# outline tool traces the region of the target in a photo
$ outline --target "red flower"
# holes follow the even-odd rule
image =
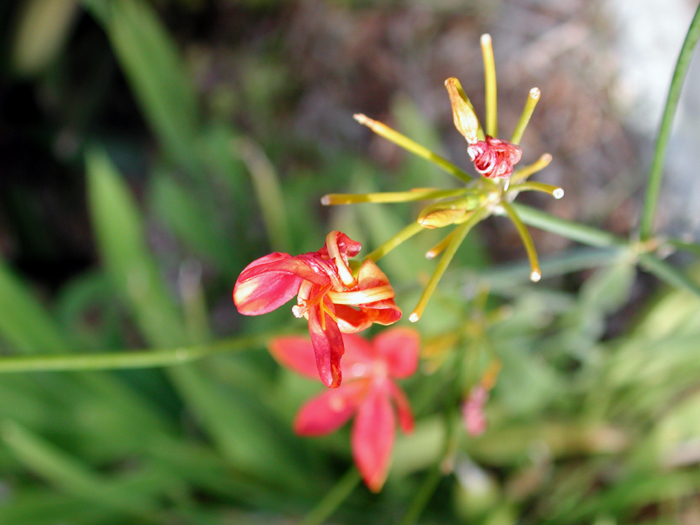
[[[510,177],[513,171],[513,166],[519,162],[522,155],[522,151],[520,147],[506,140],[486,136],[486,141],[478,141],[470,144],[467,150],[470,157],[474,164],[476,171],[488,178],[496,178],[501,177],[506,178]]]
[[[326,386],[338,387],[341,382],[340,360],[345,350],[341,333],[352,333],[361,331],[376,323],[387,325],[396,322],[402,313],[394,301],[394,291],[385,275],[373,261],[365,261],[354,276],[348,265],[348,258],[360,252],[361,244],[352,240],[343,233],[332,231],[326,238],[326,244],[319,251],[295,256],[276,252],[258,259],[247,266],[238,278],[233,291],[233,299],[240,313],[246,315],[258,315],[267,313],[281,306],[297,294],[297,305],[292,308],[293,315],[307,318],[319,377]]]
[[[295,433],[305,436],[321,436],[337,430],[355,414],[351,437],[351,442],[354,461],[366,484],[372,491],[377,492],[381,489],[387,476],[395,435],[394,401],[400,427],[406,433],[411,432],[414,424],[408,400],[393,380],[411,376],[416,371],[418,362],[419,337],[416,331],[406,328],[395,328],[383,332],[373,339],[371,343],[355,335],[344,336],[346,352],[343,361],[343,367],[351,380],[335,390],[327,391],[310,400],[298,413],[294,425]],[[280,363],[307,377],[316,377],[316,370],[309,351],[311,343],[302,336],[279,337],[271,342],[270,351]]]

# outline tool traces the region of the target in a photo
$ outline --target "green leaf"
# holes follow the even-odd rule
[[[196,98],[175,44],[150,3],[140,0],[122,0],[111,2],[101,2],[94,0],[83,0],[86,7],[102,24],[110,39],[114,51],[138,101],[146,117],[169,156],[194,173],[198,172],[199,164],[195,146],[198,133],[199,118]]]
[[[110,485],[88,467],[48,442],[15,423],[6,420],[0,428],[0,434],[5,442],[23,463],[36,473],[50,481],[68,493],[100,505],[140,517],[150,516],[159,506],[157,501],[143,493],[127,491]]]
[[[158,174],[154,180],[152,188],[152,204],[155,211],[173,231],[176,235],[200,254],[215,264],[221,271],[226,272],[236,267],[237,256],[231,242],[221,230],[222,225],[217,216],[217,209],[203,203],[197,192],[185,187],[172,178],[164,174]]]
[[[169,292],[165,287],[146,245],[141,216],[125,184],[104,152],[93,150],[87,153],[86,164],[88,180],[88,196],[93,226],[104,264],[118,293],[130,304],[141,329],[152,344],[167,348],[173,348],[185,342],[185,335],[180,315]]]

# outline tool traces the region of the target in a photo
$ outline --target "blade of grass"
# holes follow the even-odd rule
[[[350,495],[360,482],[361,478],[356,468],[352,467],[331,489],[326,495],[310,513],[299,522],[299,525],[320,525],[330,517],[343,501]]]
[[[92,470],[53,445],[14,422],[6,421],[0,427],[0,434],[7,445],[26,466],[64,491],[87,501],[156,523],[165,522],[154,515],[160,509],[157,500],[138,492],[125,491],[111,485]]]
[[[194,90],[185,71],[176,46],[151,4],[140,0],[121,0],[117,2],[101,2],[94,0],[84,0],[83,4],[102,24],[109,38],[118,60],[147,119],[170,157],[193,173],[200,173],[196,150],[199,117]]]
[[[700,6],[698,6],[687,33],[672,78],[666,103],[661,121],[653,158],[648,179],[647,190],[643,207],[639,230],[639,237],[643,242],[652,236],[654,218],[660,192],[663,173],[663,167],[666,151],[672,128],[673,121],[678,105],[684,80],[688,70],[694,49],[700,37]]]
[[[639,254],[639,262],[640,266],[656,276],[669,285],[676,288],[685,290],[699,297],[700,297],[700,285],[675,267],[651,254]]]

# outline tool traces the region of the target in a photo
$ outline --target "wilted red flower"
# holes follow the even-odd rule
[[[343,359],[343,365],[348,381],[336,390],[327,391],[310,400],[298,413],[294,425],[295,432],[304,436],[321,436],[337,430],[355,414],[351,437],[351,442],[354,461],[367,486],[376,493],[381,489],[387,476],[395,435],[395,418],[393,402],[397,411],[399,424],[402,430],[407,433],[412,431],[414,423],[408,400],[393,380],[411,376],[416,371],[418,362],[419,338],[417,331],[407,328],[395,328],[384,331],[369,342],[355,335],[344,335],[346,353]],[[316,378],[315,366],[310,356],[310,342],[301,336],[279,337],[270,342],[270,351],[280,363],[307,377]]]
[[[506,140],[486,136],[486,141],[478,141],[469,145],[467,149],[469,155],[474,164],[476,171],[488,178],[510,177],[513,172],[513,166],[519,162],[522,155],[522,151],[520,147]]]
[[[345,350],[341,333],[353,333],[366,329],[373,323],[387,325],[396,322],[402,315],[394,300],[394,291],[385,275],[372,260],[365,261],[354,276],[348,265],[348,258],[360,252],[361,244],[352,240],[342,232],[332,231],[326,238],[325,246],[318,251],[296,256],[278,252],[267,255],[249,264],[240,275],[233,290],[233,299],[240,313],[246,315],[258,315],[267,313],[281,306],[297,294],[297,304],[292,309],[294,316],[308,320],[318,374],[325,386],[338,387],[341,382],[340,360]]]

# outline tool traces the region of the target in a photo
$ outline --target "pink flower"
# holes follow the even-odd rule
[[[470,144],[467,150],[470,157],[474,164],[476,171],[488,178],[509,178],[513,171],[513,166],[519,162],[522,155],[522,151],[520,147],[511,143],[506,140],[486,136],[486,141],[478,141]]]
[[[376,323],[387,325],[396,322],[402,315],[394,300],[394,291],[384,273],[370,260],[364,262],[354,276],[350,269],[347,259],[360,252],[361,244],[352,240],[342,232],[332,231],[326,238],[325,246],[318,251],[296,256],[277,252],[263,257],[249,264],[240,275],[233,290],[233,300],[240,313],[246,315],[258,315],[267,313],[281,306],[297,294],[297,304],[292,309],[294,316],[308,320],[316,365],[321,381],[328,387],[339,387],[341,380],[340,360],[345,350],[341,333],[352,333],[361,331]]]
[[[395,435],[395,409],[398,416],[399,425],[406,434],[412,431],[414,423],[408,400],[394,380],[411,376],[416,371],[418,362],[419,337],[416,331],[408,328],[395,328],[385,331],[373,339],[371,343],[355,335],[344,336],[346,352],[343,361],[343,367],[349,380],[338,389],[327,391],[312,399],[297,414],[293,429],[297,434],[305,436],[319,436],[333,432],[355,415],[351,436],[351,444],[354,461],[365,483],[372,491],[377,492],[381,489],[387,476]],[[280,363],[307,377],[316,377],[314,362],[310,358],[310,342],[303,337],[280,337],[271,342],[270,351]]]
[[[462,401],[462,418],[465,429],[471,436],[478,436],[484,433],[487,428],[487,420],[483,410],[486,403],[489,397],[489,393],[487,389],[480,385],[478,385],[471,390],[467,398]]]

